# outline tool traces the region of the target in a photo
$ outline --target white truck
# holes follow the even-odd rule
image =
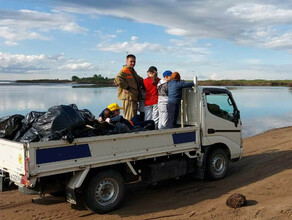
[[[19,187],[20,191],[24,193],[36,192],[41,195],[48,193],[54,195],[61,191],[66,192],[67,201],[74,204],[78,203],[81,197],[89,209],[98,213],[103,213],[115,210],[120,204],[124,195],[124,184],[135,181],[143,181],[151,184],[168,179],[175,178],[185,175],[192,175],[199,178],[207,177],[214,180],[223,178],[227,173],[230,161],[236,161],[241,158],[242,150],[242,142],[240,114],[230,91],[222,87],[202,87],[195,84],[194,88],[184,90],[178,122],[179,128],[145,131],[75,139],[71,144],[63,140],[55,141],[23,143],[0,139],[0,169],[2,170],[1,183],[7,178]]]

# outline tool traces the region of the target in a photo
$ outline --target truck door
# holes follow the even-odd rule
[[[238,146],[241,146],[241,124],[239,111],[233,98],[231,92],[223,88],[203,88],[203,94],[204,122],[205,126],[204,131],[204,136],[208,138],[215,137],[223,137],[228,139]]]

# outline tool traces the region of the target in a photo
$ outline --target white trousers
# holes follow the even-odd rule
[[[158,129],[159,115],[158,106],[156,103],[155,105],[145,106],[144,111],[145,109],[145,120],[153,120],[155,124],[155,129]]]
[[[168,115],[167,106],[167,102],[165,103],[158,103],[159,117],[158,129],[166,129],[168,125]]]

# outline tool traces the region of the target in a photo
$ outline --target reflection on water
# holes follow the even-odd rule
[[[231,91],[236,101],[238,108],[240,109],[243,126],[243,136],[246,137],[252,136],[263,132],[272,129],[281,127],[292,126],[292,104],[291,100],[292,98],[292,94],[290,88],[286,87],[234,87],[238,89]]]
[[[252,136],[256,134],[259,134],[263,132],[271,129],[283,127],[292,126],[292,112],[279,116],[275,117],[269,116],[264,116],[261,118],[246,119],[243,125],[243,137],[248,137]]]
[[[116,102],[120,103],[117,99],[116,101],[117,92],[116,88],[111,87],[101,88],[72,88],[72,85],[62,84],[52,84],[50,85],[30,85],[28,86],[24,85],[4,86],[0,86],[0,92],[1,96],[0,103],[0,117],[17,113],[24,115],[33,110],[38,111],[45,111],[52,106],[63,104],[70,104],[74,103],[81,109],[87,108],[91,111],[96,115],[100,113],[106,106],[112,102]]]
[[[0,117],[18,113],[24,115],[33,110],[38,111],[45,111],[52,106],[63,104],[76,104],[81,109],[88,109],[97,116],[107,105],[113,102],[121,103],[117,98],[117,88],[113,87],[92,88],[88,87],[84,88],[72,88],[72,85],[68,84],[22,85],[4,85],[0,84]],[[231,91],[236,101],[237,105],[240,110],[243,126],[243,136],[246,137],[261,133],[267,130],[292,125],[292,104],[291,99],[292,92],[291,88],[285,87],[228,87]]]

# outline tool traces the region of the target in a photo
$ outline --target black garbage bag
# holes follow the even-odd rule
[[[0,137],[5,137],[7,124],[10,116],[7,116],[0,118]]]
[[[18,141],[20,141],[21,137],[32,127],[33,122],[37,120],[40,117],[46,113],[44,112],[31,111],[31,112],[26,115],[22,121],[22,127],[16,134],[13,139],[13,140]]]
[[[92,125],[94,123],[95,117],[89,110],[85,109],[81,110],[78,110],[78,112],[83,119],[84,119],[85,123],[85,124]]]
[[[69,104],[69,106],[70,106],[77,111],[79,110],[76,104]]]
[[[106,122],[100,122],[96,120],[95,120],[92,126],[90,126],[86,125],[84,128],[80,129],[74,129],[73,128],[72,133],[76,138],[87,137],[98,136],[102,135],[106,135],[110,133],[111,132],[109,131],[114,129],[114,125],[112,125]]]
[[[85,121],[84,120],[80,115],[72,106],[66,105],[60,105],[58,106],[54,106],[49,109],[45,114],[41,116],[33,123],[32,127],[37,130],[41,140],[43,137],[48,137],[51,135],[56,136],[52,135],[57,132],[59,132],[65,129],[71,130],[72,129],[84,126],[85,125]]]
[[[74,140],[75,138],[75,137],[70,130],[66,130],[68,131],[66,133],[62,135],[62,140],[64,140],[71,144]]]
[[[80,115],[85,121],[85,125],[86,124],[92,125],[95,119],[95,116],[87,109],[79,110],[76,104],[71,104],[68,106],[70,106],[77,111]]]
[[[147,130],[155,130],[155,122],[152,120],[147,120],[143,122],[141,122],[137,125]]]
[[[26,135],[24,134],[29,131],[30,127],[28,126],[24,126],[19,130],[18,130],[13,139],[13,140],[19,142],[17,141],[21,141],[19,140],[24,136],[22,135]]]
[[[40,117],[46,113],[47,112],[30,111],[32,112],[28,113],[22,121],[22,124],[25,125],[30,125],[30,127],[33,123],[34,122]]]
[[[93,126],[98,135],[104,135],[109,134],[109,131],[114,129],[115,126],[106,122],[100,122],[96,120],[95,119],[94,124]]]
[[[24,118],[24,116],[19,114],[14,114],[16,115],[8,116],[0,118],[0,137],[12,140],[17,132],[22,128],[22,124],[21,122]]]
[[[101,135],[103,134],[99,133],[98,132],[96,129],[92,128],[85,127],[81,129],[76,129],[72,130],[72,135],[76,138],[89,137]]]
[[[59,140],[61,139],[66,141],[70,143],[72,143],[73,142],[75,138],[71,132],[71,131],[67,129],[62,129],[64,130],[57,131],[53,133],[49,134],[46,136],[40,138],[40,141],[44,141]]]
[[[19,141],[24,143],[35,142],[39,141],[40,140],[39,137],[37,130],[33,128],[30,128],[30,129],[26,131],[23,135],[18,138]]]
[[[131,132],[131,130],[125,123],[117,122],[115,125],[112,133],[115,134],[122,133],[126,133]]]

